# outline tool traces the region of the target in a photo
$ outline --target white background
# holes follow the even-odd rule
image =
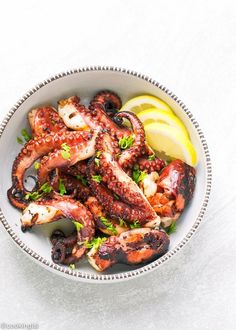
[[[0,120],[25,92],[37,83],[54,74],[67,69],[91,65],[113,65],[132,69],[151,76],[165,85],[185,102],[199,122],[208,142],[212,158],[214,183],[208,212],[198,232],[186,247],[168,263],[153,273],[128,282],[105,286],[71,282],[48,272],[28,259],[13,243],[1,225],[0,228],[0,323],[35,322],[43,329],[236,329],[236,194],[235,187],[236,155],[236,108],[235,104],[236,84],[236,10],[235,1],[182,1],[127,0],[123,1],[68,1],[8,1],[0,1]]]

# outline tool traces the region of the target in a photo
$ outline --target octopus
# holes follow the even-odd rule
[[[170,219],[177,220],[191,199],[192,199],[196,181],[195,177],[196,173],[194,168],[180,160],[173,160],[169,165],[165,167],[161,173],[157,183],[157,193],[153,196],[149,198],[149,201],[156,213],[165,218],[164,226],[168,226],[171,222]]]
[[[118,236],[111,236],[97,248],[96,247],[90,250],[88,254],[88,261],[96,270],[100,272],[105,270],[117,263],[121,263],[131,265],[136,265],[148,262],[160,257],[167,252],[169,245],[169,237],[165,232],[148,228],[142,228],[138,229],[134,229],[123,233]]]
[[[12,169],[12,185],[7,192],[10,203],[23,211],[21,218],[21,228],[24,233],[36,225],[43,225],[64,218],[70,219],[75,225],[75,230],[67,237],[60,229],[53,232],[50,239],[52,245],[51,256],[54,263],[68,265],[75,263],[86,255],[91,265],[98,271],[103,271],[117,263],[133,265],[145,263],[160,257],[168,250],[169,238],[165,231],[159,229],[161,223],[163,228],[170,225],[170,219],[176,221],[192,198],[195,184],[195,169],[179,160],[175,160],[168,165],[154,154],[153,150],[147,145],[143,125],[135,114],[127,111],[118,111],[122,106],[121,100],[116,93],[106,90],[95,94],[88,107],[82,104],[79,97],[72,96],[58,102],[58,111],[50,105],[36,108],[29,112],[28,118],[32,133],[32,139],[26,143],[14,161]],[[27,170],[37,163],[36,185],[31,192],[26,189],[24,182]],[[135,168],[146,174],[145,178],[138,184],[133,179],[133,172]],[[100,240],[95,237],[97,230],[109,237]],[[26,197],[34,194],[38,197],[33,201]],[[38,193],[46,185],[47,193]],[[129,127],[123,124],[129,120]]]
[[[83,243],[87,241],[91,241],[93,239],[95,230],[94,223],[92,215],[88,209],[81,203],[70,198],[66,197],[61,197],[57,196],[50,200],[42,200],[30,203],[24,210],[21,219],[21,227],[24,232],[35,225],[40,225],[45,224],[56,221],[62,218],[68,218],[75,223],[77,230],[77,237],[73,246],[69,260],[66,259],[66,255],[61,254],[60,257],[57,249],[57,253],[53,254],[53,261],[62,263],[67,264],[67,260],[70,264],[72,259],[77,261],[83,256],[87,249]],[[58,247],[55,243],[53,251],[55,251],[55,246]]]

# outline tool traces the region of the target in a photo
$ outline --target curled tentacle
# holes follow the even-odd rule
[[[118,113],[115,117],[116,118],[125,118],[129,120],[132,126],[133,140],[134,138],[132,145],[128,148],[125,150],[123,150],[119,158],[119,163],[122,168],[132,168],[138,157],[144,152],[145,144],[145,134],[143,126],[141,122],[135,114],[130,112],[124,111]]]
[[[187,164],[180,160],[174,160],[167,166],[163,170],[160,175],[159,179],[157,183],[157,193],[153,196],[149,198],[149,202],[150,202],[154,209],[160,216],[165,217],[171,218],[177,220],[180,215],[192,197],[195,186],[195,169]]]
[[[68,129],[61,118],[60,117],[55,109],[51,106],[45,106],[43,107],[35,108],[29,112],[28,117],[29,123],[31,127],[32,131],[32,135],[33,137],[42,136],[49,133],[55,133],[61,131],[68,131]]]
[[[129,136],[131,131],[127,128],[118,126],[105,112],[100,104],[96,103],[94,105],[90,105],[88,109],[83,105],[81,105],[77,97],[75,96],[70,97],[70,98],[59,101],[59,114],[63,109],[68,108],[75,113],[77,117],[81,119],[81,127],[87,126],[93,130],[101,130],[105,129],[110,131],[111,134],[120,138],[124,136]]]
[[[95,247],[91,249],[88,254],[88,259],[90,263],[95,269],[99,271],[103,271],[107,269],[113,265],[117,263],[122,263],[130,265],[136,265],[148,262],[158,258],[165,254],[167,252],[169,245],[169,239],[168,235],[164,232],[152,229],[146,228],[141,228],[139,229],[135,229],[125,232],[118,236],[112,236],[104,242],[97,248]]]
[[[72,166],[63,168],[61,169],[63,173],[68,174],[74,176],[80,175],[85,176],[86,176],[87,166],[87,160],[83,160],[78,162]]]
[[[12,173],[12,187],[8,190],[7,194],[10,201],[12,205],[18,208],[23,209],[28,205],[28,201],[24,199],[25,194],[26,196],[27,191],[24,186],[23,182],[25,171],[39,158],[47,154],[55,149],[61,149],[62,144],[66,144],[69,146],[75,146],[79,145],[83,150],[83,146],[88,148],[88,152],[86,154],[85,147],[79,159],[83,159],[91,157],[94,153],[94,135],[87,131],[85,132],[63,132],[53,133],[49,134],[44,137],[38,137],[34,139],[29,141],[23,148],[16,158],[13,164]],[[64,159],[63,164],[68,161]],[[42,172],[45,168],[41,168]],[[48,169],[45,167],[46,171]],[[48,171],[45,172],[48,174]]]
[[[122,106],[122,102],[119,96],[115,93],[111,91],[106,90],[104,91],[98,92],[93,98],[90,104],[93,105],[98,103],[98,104],[102,105],[103,108],[106,113],[111,117],[113,117]]]
[[[77,240],[72,250],[71,255],[75,257],[77,260],[82,257],[86,250],[86,249],[83,243],[86,241],[91,241],[94,236],[94,223],[92,215],[84,205],[79,202],[67,197],[57,197],[57,199],[49,200],[43,200],[35,202],[30,203],[26,209],[23,212],[21,219],[22,226],[22,230],[25,231],[35,225],[39,225],[44,224],[55,221],[61,218],[65,217],[70,219],[79,224],[79,229],[77,229]]]

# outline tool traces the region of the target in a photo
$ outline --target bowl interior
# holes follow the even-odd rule
[[[177,231],[171,235],[170,249],[174,249],[187,235],[197,218],[203,203],[206,187],[206,160],[203,146],[196,128],[193,124],[189,117],[175,100],[160,88],[152,83],[139,77],[122,72],[117,71],[103,70],[95,71],[91,71],[77,72],[52,81],[37,90],[20,105],[7,124],[0,140],[0,161],[2,174],[0,177],[0,207],[8,223],[13,231],[24,244],[50,263],[51,259],[50,253],[51,247],[49,240],[50,233],[56,228],[60,227],[70,231],[72,225],[66,220],[62,220],[58,222],[46,225],[36,227],[31,231],[23,234],[20,228],[20,212],[13,207],[8,201],[6,192],[11,185],[11,169],[14,160],[21,148],[15,139],[20,136],[21,128],[28,128],[27,118],[27,114],[31,108],[41,105],[50,104],[57,106],[57,101],[61,99],[75,94],[80,96],[82,101],[87,104],[97,91],[108,89],[115,91],[121,98],[123,103],[132,97],[144,94],[149,94],[157,96],[167,102],[172,108],[176,114],[184,123],[188,129],[193,143],[197,151],[198,158],[197,173],[197,182],[193,200],[183,214],[177,224]],[[115,274],[129,271],[135,268],[133,267],[121,265],[117,265],[107,272],[107,274]],[[79,265],[79,271],[83,273],[98,273],[84,261]]]

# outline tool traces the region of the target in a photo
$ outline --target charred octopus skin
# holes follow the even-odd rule
[[[161,174],[157,183],[157,193],[153,196],[148,199],[150,203],[158,214],[163,217],[169,217],[177,220],[177,219],[183,211],[187,204],[192,199],[195,186],[196,178],[196,174],[195,169],[187,164],[180,160],[174,160],[167,166],[163,170]]]
[[[111,91],[107,90],[106,91],[102,91],[97,93],[94,97],[90,103],[92,105],[96,104],[100,104],[103,108],[106,113],[111,117],[113,117],[122,106],[122,102],[119,96],[115,93]]]
[[[166,253],[168,249],[169,245],[169,237],[165,232],[157,230],[146,228],[141,228],[139,229],[135,229],[125,232],[118,236],[111,236],[103,243],[97,248],[93,248],[88,254],[88,259],[91,265],[98,271],[103,271],[107,269],[113,265],[117,263],[121,263],[131,265],[135,265],[145,263],[151,261],[160,257]]]
[[[69,130],[68,129],[67,127],[64,123],[55,109],[51,106],[46,106],[42,107],[36,108],[30,111],[28,115],[28,120],[31,127],[33,137],[42,136],[49,133],[55,133],[61,131],[65,132]]]

